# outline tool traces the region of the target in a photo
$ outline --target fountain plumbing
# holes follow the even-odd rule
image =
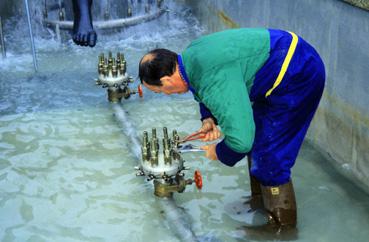
[[[167,129],[165,126],[163,129],[164,138],[162,140],[162,152],[160,152],[160,148],[159,141],[156,134],[156,129],[152,129],[152,135],[150,140],[146,130],[143,134],[141,149],[142,153],[142,160],[141,165],[135,168],[138,169],[137,176],[145,176],[149,182],[153,179],[154,187],[154,194],[159,197],[172,197],[174,192],[182,193],[185,190],[186,186],[195,183],[198,189],[202,189],[202,179],[200,171],[195,171],[194,179],[185,179],[184,171],[190,169],[184,166],[185,160],[181,158],[180,139],[176,130],[173,130],[172,139],[169,138]]]
[[[143,95],[141,85],[139,85],[137,91],[129,89],[129,84],[134,82],[134,79],[126,73],[127,66],[124,54],[118,52],[115,59],[110,51],[109,52],[108,58],[105,58],[103,53],[99,55],[98,70],[99,77],[96,81],[96,85],[100,85],[104,88],[107,88],[108,94],[108,101],[115,103],[120,102],[122,98],[127,99],[133,94],[138,94],[141,98]]]

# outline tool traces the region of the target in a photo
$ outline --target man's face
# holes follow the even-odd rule
[[[148,89],[151,91],[155,92],[156,93],[162,93],[162,92],[166,94],[171,94],[169,93],[164,92],[163,84],[162,86],[160,86],[152,85],[148,84],[144,81],[143,80],[143,85]]]
[[[168,95],[173,94],[181,94],[187,92],[188,90],[187,84],[182,81],[181,79],[173,77],[165,76],[160,79],[162,84],[161,86],[151,85],[143,81],[143,85],[150,90],[156,93],[163,93]]]

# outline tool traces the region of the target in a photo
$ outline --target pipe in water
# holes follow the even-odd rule
[[[31,23],[30,12],[29,7],[28,0],[24,0],[26,8],[28,24],[29,28],[30,37],[31,41],[31,45],[33,58],[33,62],[36,73],[38,69],[38,68],[36,56],[35,52],[35,48],[33,35]]]
[[[168,10],[165,9],[161,9],[156,12],[153,13],[140,16],[119,19],[103,21],[94,21],[93,25],[95,29],[109,29],[113,28],[126,27],[135,25],[152,20],[160,16]],[[44,19],[43,21],[47,26],[47,24],[52,25],[56,25],[58,24],[61,29],[73,29],[73,21],[66,21],[52,20]]]
[[[178,207],[173,199],[163,198],[165,199],[158,199],[159,204],[161,209],[165,215],[168,220],[168,224],[175,235],[179,237],[181,241],[191,242],[194,241],[198,241],[194,233],[191,229],[185,222],[183,218]],[[124,129],[124,131],[131,140],[132,145],[131,146],[132,151],[135,156],[138,162],[141,158],[141,147],[139,139],[132,125],[121,106],[117,103],[113,103],[112,105],[114,112],[116,118]]]

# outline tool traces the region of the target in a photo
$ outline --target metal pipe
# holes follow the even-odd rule
[[[32,52],[33,58],[33,62],[36,73],[38,69],[38,68],[36,56],[35,52],[35,48],[32,29],[31,23],[30,12],[28,2],[28,0],[24,0],[26,7],[27,17],[29,29],[30,36],[31,42]]]
[[[157,199],[160,207],[168,221],[168,225],[174,233],[181,241],[192,242],[198,241],[198,240],[188,224],[186,223],[184,218],[185,214],[181,214],[181,210],[175,203],[174,199],[167,199]],[[125,112],[119,104],[113,103],[112,105],[114,112],[116,118],[123,127],[126,134],[131,140],[131,146],[130,146],[137,161],[141,159],[139,138],[138,138],[133,126],[127,117]]]
[[[0,43],[2,55],[3,58],[6,58],[6,54],[5,43],[4,38],[2,24],[2,20],[0,15],[0,41],[1,41]]]
[[[194,233],[191,229],[189,224],[184,221],[184,217],[187,215],[180,211],[180,209],[175,202],[176,201],[172,198],[158,198],[158,201],[161,208],[164,212],[164,216],[166,217],[168,224],[169,227],[180,240],[180,241],[191,242],[199,241]]]
[[[97,29],[108,29],[122,27],[126,27],[135,25],[152,20],[160,16],[168,10],[164,9],[159,9],[159,10],[153,13],[140,16],[138,16],[127,18],[103,21],[94,21],[94,28]],[[73,21],[64,21],[54,20],[44,19],[43,22],[47,25],[56,25],[58,24],[61,29],[73,29]]]

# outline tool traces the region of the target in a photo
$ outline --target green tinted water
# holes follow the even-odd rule
[[[154,196],[152,186],[141,177],[136,177],[134,167],[138,163],[130,150],[130,140],[114,117],[114,112],[107,100],[105,90],[95,86],[97,57],[100,52],[120,51],[125,53],[130,74],[137,77],[137,64],[141,56],[150,48],[165,47],[179,51],[200,34],[201,30],[186,12],[169,15],[170,23],[165,18],[112,35],[101,35],[97,46],[92,49],[81,48],[69,43],[63,45],[40,38],[36,39],[40,69],[38,74],[32,73],[32,59],[30,54],[14,49],[8,53],[9,58],[0,62],[0,241],[178,241],[161,211],[158,201]],[[369,236],[369,197],[335,172],[326,159],[305,143],[293,171],[298,208],[298,236],[293,241],[366,241]],[[249,192],[248,175],[245,159],[232,168],[215,161],[209,161],[200,154],[185,154],[184,159],[192,169],[186,173],[188,178],[196,168],[202,171],[205,186],[200,192],[192,186],[187,188],[185,193],[175,195],[175,199],[184,220],[201,241],[274,241],[279,239],[263,234],[258,236],[246,234],[242,228],[246,208],[241,206]],[[177,129],[182,136],[198,129],[200,125],[198,107],[190,95],[167,97],[146,92],[144,99],[132,98],[121,105],[127,112],[127,116],[139,135],[144,131],[166,126],[169,130]]]

